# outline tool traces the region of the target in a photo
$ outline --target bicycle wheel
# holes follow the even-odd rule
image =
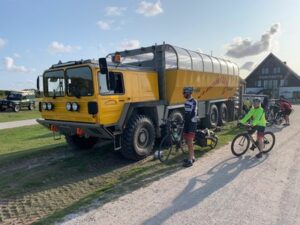
[[[272,132],[268,131],[267,130],[264,134],[264,147],[262,151],[263,153],[267,153],[267,152],[271,151],[275,144],[275,136]]]
[[[210,143],[208,146],[212,149],[213,149],[217,146],[218,142],[218,137],[216,136],[214,137],[207,137],[207,142],[211,142]]]
[[[173,143],[172,138],[169,134],[162,139],[162,140],[159,147],[158,155],[158,159],[162,162],[164,162],[168,160],[171,154],[173,149],[175,150],[175,147]]]
[[[236,156],[240,156],[244,154],[248,149],[250,144],[250,141],[248,135],[249,134],[243,133],[239,134],[233,139],[231,146],[231,149],[232,153]]]

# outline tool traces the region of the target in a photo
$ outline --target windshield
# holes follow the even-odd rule
[[[7,96],[7,100],[21,100],[22,96],[21,94],[12,93]]]
[[[69,96],[81,97],[82,96],[92,96],[94,91],[93,86],[92,75],[91,71],[89,67],[77,67],[79,68],[74,68],[66,70],[67,84],[67,92]]]
[[[44,82],[45,80],[44,87],[44,92],[45,96],[50,97],[60,97],[65,95],[65,88],[64,75],[63,70],[58,70],[60,71],[56,71],[46,72],[44,75]]]

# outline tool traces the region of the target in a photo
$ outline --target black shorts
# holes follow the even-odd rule
[[[283,114],[286,115],[290,115],[292,110],[291,109],[287,109],[283,111]]]
[[[186,133],[195,133],[197,128],[197,123],[193,122],[188,122],[190,123],[185,123],[184,126],[183,132]]]
[[[254,126],[253,129],[248,133],[252,134],[256,132],[257,130],[258,134],[264,134],[265,128],[264,126]]]

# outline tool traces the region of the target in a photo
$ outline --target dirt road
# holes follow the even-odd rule
[[[300,107],[295,105],[295,111],[291,117],[291,126],[287,127],[273,128],[276,136],[276,144],[273,150],[261,159],[254,158],[256,152],[249,151],[241,158],[233,157],[230,151],[230,146],[226,146],[221,149],[210,153],[196,161],[193,167],[182,170],[168,177],[155,182],[144,188],[139,189],[116,200],[100,206],[90,212],[79,215],[68,215],[65,224],[107,224],[118,225],[137,224],[150,225],[158,224],[181,225],[185,224],[210,225],[214,224],[247,225],[293,225],[300,224],[300,125]]]
[[[4,122],[0,123],[0,130],[3,129],[13,128],[25,126],[33,125],[37,124],[36,119],[31,119],[27,120],[14,121],[10,122]]]

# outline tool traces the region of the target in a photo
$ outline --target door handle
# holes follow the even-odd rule
[[[124,102],[126,100],[122,99],[119,99],[119,102]]]

